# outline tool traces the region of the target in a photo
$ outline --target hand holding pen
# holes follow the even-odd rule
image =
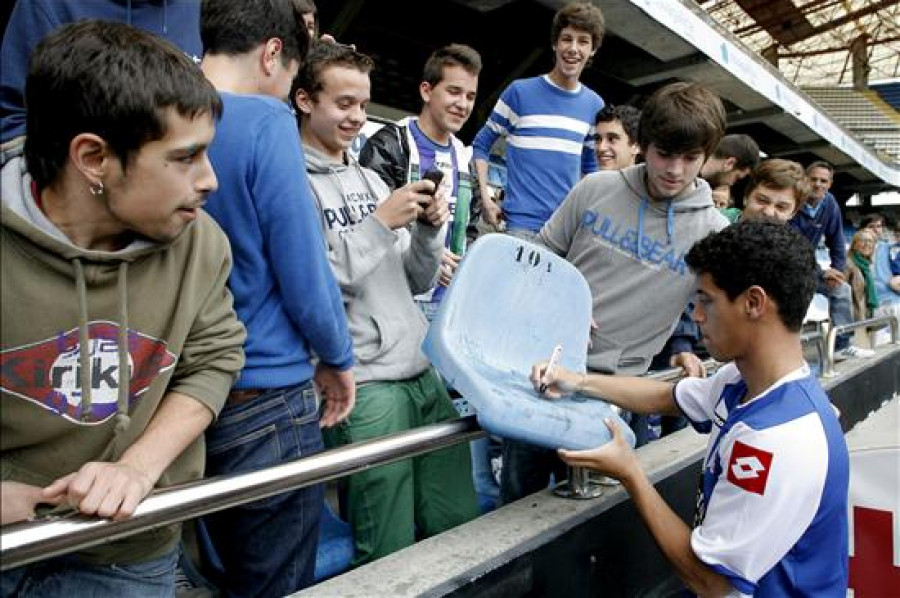
[[[556,346],[548,361],[535,364],[532,368],[530,378],[534,389],[544,397],[554,399],[559,398],[565,394],[570,394],[577,391],[580,384],[585,374],[575,374],[560,364],[562,347]]]

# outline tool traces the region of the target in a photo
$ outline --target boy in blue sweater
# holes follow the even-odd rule
[[[823,238],[829,252],[831,266],[819,272],[819,281],[817,292],[828,296],[831,321],[836,326],[848,324],[853,321],[851,306],[851,289],[844,279],[843,274],[846,262],[847,247],[843,232],[843,223],[839,206],[834,196],[829,191],[833,181],[833,167],[825,161],[817,161],[810,164],[806,170],[812,191],[808,201],[788,223],[799,232],[816,248]],[[841,359],[873,356],[874,351],[852,345],[850,341],[851,334],[842,334],[837,336],[834,349],[836,358]]]
[[[219,191],[211,195],[207,209],[229,236],[236,263],[229,281],[238,315],[247,328],[246,365],[215,425],[207,432],[208,474],[215,475],[258,469],[317,453],[324,448],[320,427],[334,425],[352,409],[355,397],[352,345],[339,289],[326,258],[324,242],[304,166],[304,157],[291,113],[285,101],[309,43],[308,35],[289,0],[243,0],[239,2],[203,0],[200,31],[206,51],[201,68],[223,97],[225,112],[209,154],[220,179]],[[210,515],[204,520],[223,566],[219,583],[229,596],[284,596],[313,583],[319,516],[324,498],[321,484]],[[326,401],[320,420],[316,394]]]
[[[595,148],[595,117],[605,104],[599,95],[579,82],[581,74],[600,46],[604,33],[604,21],[600,9],[587,2],[567,4],[554,15],[551,33],[555,62],[553,69],[546,75],[513,81],[502,93],[488,120],[473,141],[473,156],[482,198],[482,216],[486,223],[496,227],[505,219],[508,232],[527,238],[534,237],[582,175],[598,170]],[[488,158],[492,147],[500,137],[505,137],[508,182],[502,211],[494,200],[488,182]]]

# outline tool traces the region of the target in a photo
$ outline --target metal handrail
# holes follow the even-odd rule
[[[352,444],[256,471],[204,479],[155,491],[142,502],[130,518],[116,521],[72,513],[44,517],[3,527],[0,533],[0,571],[80,550],[156,528],[248,503],[284,492],[335,479],[368,468],[389,463],[485,436],[473,415],[451,421],[425,426],[376,439]],[[681,376],[681,367],[645,375],[656,380],[674,380]],[[708,360],[703,363],[710,372],[718,365],[714,360]]]
[[[891,344],[900,344],[900,321],[896,316],[890,315],[886,315],[857,321],[842,325],[830,327],[827,334],[825,346],[825,357],[822,376],[827,378],[835,376],[837,372],[835,370],[835,353],[834,348],[837,335],[843,333],[852,331],[857,329],[886,324],[889,324],[891,329]]]
[[[74,514],[48,517],[3,527],[0,537],[0,571],[93,546],[155,528],[240,505],[284,492],[327,481],[365,469],[417,455],[485,435],[472,415],[452,421],[425,426],[377,439],[356,443],[250,473],[227,475],[193,482],[157,491],[148,496],[129,519],[115,521]]]
[[[810,343],[814,344],[819,364],[824,364],[825,354],[825,347],[827,324],[818,323],[816,330],[801,334],[801,342],[804,346]]]
[[[677,367],[646,374],[643,377],[650,379],[661,381],[675,381],[682,377],[683,368]],[[715,372],[723,364],[711,358],[702,362],[708,375]]]

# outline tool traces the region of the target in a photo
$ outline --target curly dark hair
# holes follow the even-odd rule
[[[684,259],[694,273],[710,275],[716,285],[732,300],[753,285],[763,288],[776,304],[781,321],[792,332],[800,331],[804,318],[817,286],[817,264],[812,245],[799,233],[789,226],[772,221],[742,220],[717,233],[713,233],[696,243]]]

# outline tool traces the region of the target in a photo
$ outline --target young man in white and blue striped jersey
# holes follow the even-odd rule
[[[503,91],[488,120],[473,140],[473,156],[482,198],[482,217],[487,224],[497,227],[505,219],[508,232],[527,238],[534,237],[582,175],[598,170],[595,148],[595,117],[605,104],[600,96],[579,81],[583,71],[600,47],[605,29],[601,10],[589,2],[566,4],[554,17],[550,34],[556,62],[550,73],[537,77],[515,80]],[[492,147],[501,137],[505,138],[508,179],[502,210],[495,201],[488,185],[488,158]]]
[[[709,435],[693,528],[685,524],[654,489],[636,456],[612,422],[613,441],[598,449],[559,452],[567,464],[598,470],[621,481],[653,537],[686,587],[699,596],[845,596],[848,577],[847,493],[849,476],[848,454],[841,427],[830,402],[804,359],[799,330],[817,285],[817,266],[813,248],[793,229],[780,222],[745,219],[696,243],[684,259],[697,278],[694,316],[710,354],[725,365],[711,378],[688,377],[674,384],[642,378],[576,373],[558,367],[548,374],[546,363],[534,365],[531,376],[535,389],[546,383],[549,399],[572,391],[602,398],[627,410],[685,415],[697,432]]]

